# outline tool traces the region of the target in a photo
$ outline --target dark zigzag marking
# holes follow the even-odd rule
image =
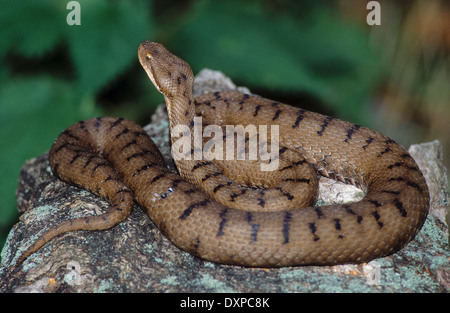
[[[369,202],[373,204],[377,207],[380,207],[382,204],[375,200],[369,200]]]
[[[236,194],[234,193],[230,195],[230,201],[233,202],[235,201],[233,200],[237,197],[242,195],[246,193],[247,191],[246,189],[242,189],[241,192],[241,194]]]
[[[165,176],[165,173],[162,173],[156,176],[152,179],[151,183],[153,183]]]
[[[257,240],[257,235],[260,228],[260,225],[252,222],[253,216],[251,212],[248,212],[247,215],[247,221],[251,227],[251,242],[256,242]]]
[[[128,148],[133,145],[136,145],[137,143],[137,142],[134,138],[133,140],[129,142],[124,146],[122,147],[121,151],[122,151]]]
[[[380,152],[378,156],[377,154],[377,157],[380,157],[384,154],[392,150],[388,147],[386,147],[384,151]]]
[[[202,162],[198,162],[197,165],[196,163],[192,169],[192,171],[194,171],[199,168],[203,166],[211,165],[212,163],[209,161],[206,161]]]
[[[202,182],[206,181],[207,180],[212,177],[216,177],[222,175],[222,172],[216,172],[212,174],[208,174],[206,175],[202,178]]]
[[[70,162],[70,164],[73,164],[81,155],[78,153],[76,153]]]
[[[313,222],[311,223],[309,223],[309,228],[314,237],[314,239],[313,239],[315,242],[321,239],[316,235],[316,232],[317,228],[315,223]]]
[[[418,189],[418,190],[421,194],[423,191],[421,187],[416,183],[414,182],[408,181],[407,184],[408,186]]]
[[[144,131],[136,131],[135,130],[134,135],[138,137],[141,136],[147,136],[148,138],[148,134]]]
[[[324,131],[325,131],[329,124],[333,119],[332,117],[327,117],[324,122],[325,123],[321,126],[321,130],[316,132],[320,136],[322,136]]]
[[[221,220],[219,224],[219,228],[216,236],[223,236],[224,234],[223,230],[228,220],[226,217],[228,210],[226,207],[220,214],[219,217],[220,215]]]
[[[336,218],[335,220],[334,218],[334,224],[336,231],[340,231],[341,229],[340,219]]]
[[[357,213],[355,212],[347,205],[345,206],[344,207],[345,212],[349,214],[354,215],[358,218],[357,219],[358,224],[362,224],[361,223],[363,219],[363,217],[359,215],[355,214]]]
[[[156,165],[158,165],[154,163],[150,163],[145,165],[143,165],[139,170],[138,168],[134,174],[133,173],[133,177],[134,177],[142,171],[146,171],[146,170],[150,169]]]
[[[117,118],[116,121],[115,121],[111,124],[110,129],[111,129],[115,127],[121,123],[124,119],[122,118]]]
[[[291,214],[288,210],[285,214],[283,221],[283,227],[282,231],[284,240],[283,243],[284,244],[290,243],[289,242],[290,224],[292,217],[292,212]]]
[[[364,150],[373,142],[374,138],[370,136],[369,135],[369,139],[366,140],[366,142],[367,144],[362,147]]]
[[[320,219],[323,217],[324,217],[324,215],[320,207],[315,207],[315,211],[319,220]]]
[[[67,142],[61,145],[57,148],[55,149],[55,153],[57,153],[61,150],[69,146],[75,146],[74,144]]]
[[[102,118],[103,117],[98,117],[97,116],[96,121],[94,125],[98,132],[99,127],[101,126]]]
[[[103,163],[97,163],[93,169],[93,171],[95,171],[100,167],[104,166],[108,166],[110,165],[106,162],[101,162]]]
[[[87,160],[88,161],[84,164],[83,168],[86,168],[96,156],[97,155],[90,155]]]
[[[402,217],[406,217],[407,216],[407,212],[405,208],[403,207],[403,203],[398,200],[400,199],[394,199],[394,204],[395,206],[399,211]]]
[[[361,126],[356,124],[351,127],[351,128],[347,130],[347,137],[344,141],[348,143],[349,143],[349,140],[351,140],[352,136],[356,131],[360,129]]]
[[[284,181],[295,182],[300,182],[309,184],[310,183],[310,179],[300,178],[295,178],[297,179],[291,178],[288,178],[284,179]]]
[[[193,204],[192,204],[186,209],[184,211],[180,217],[180,219],[184,220],[191,214],[194,209],[200,207],[205,206],[207,205],[209,201],[207,199]]]
[[[77,136],[73,134],[67,129],[63,131],[62,134],[63,135],[64,135],[77,141],[80,141],[80,138]]]
[[[293,197],[289,192],[284,192],[281,187],[277,187],[276,189],[284,196],[289,200],[291,201],[294,199],[294,195]]]
[[[226,185],[224,184],[220,184],[216,186],[213,190],[214,194],[215,193],[222,188],[226,186],[229,186],[232,185],[232,182],[227,182],[227,184]]]
[[[293,126],[292,124],[292,128],[298,128],[300,123],[304,118],[305,111],[304,110],[300,110],[299,109],[297,118],[296,120],[294,124]]]
[[[252,116],[256,117],[258,114],[258,113],[262,106],[261,105],[257,105],[255,109],[254,115]]]
[[[372,213],[371,211],[371,214],[375,219],[377,223],[378,224],[380,229],[385,225],[383,223],[379,221],[380,217],[379,213],[377,211],[373,211]]]
[[[273,116],[272,121],[275,121],[279,116],[282,112],[282,110],[278,109],[275,113],[274,118]]]
[[[128,157],[127,158],[126,160],[129,161],[134,158],[136,158],[144,156],[148,154],[151,154],[151,151],[147,150],[143,150],[143,151],[139,153],[135,153]]]

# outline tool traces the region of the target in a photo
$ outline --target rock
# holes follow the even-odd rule
[[[46,229],[62,220],[101,213],[107,209],[108,203],[86,191],[62,182],[52,176],[48,163],[48,155],[44,154],[25,163],[21,171],[17,193],[18,210],[23,213],[19,222],[11,230],[2,253],[2,263],[0,269],[0,292],[242,292],[444,292],[449,290],[449,276],[448,229],[445,222],[449,201],[446,171],[442,164],[442,146],[437,141],[413,146],[410,150],[424,173],[430,188],[432,208],[423,228],[415,239],[399,252],[391,256],[374,260],[366,264],[317,267],[317,266],[290,267],[271,269],[221,265],[204,261],[178,249],[165,238],[146,215],[136,206],[129,218],[111,229],[104,231],[79,231],[67,233],[55,238],[17,267],[15,263],[24,250]],[[171,169],[176,170],[170,156],[168,137],[168,118],[163,104],[153,116],[151,124],[145,127],[162,151]],[[362,196],[360,189],[321,178],[321,203],[348,201]],[[204,70],[197,77],[194,89],[196,94],[220,90],[237,89],[231,81],[219,72]],[[326,196],[326,190],[331,190],[331,196]]]

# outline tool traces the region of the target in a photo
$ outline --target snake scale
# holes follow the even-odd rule
[[[147,41],[140,45],[138,53],[140,62],[156,88],[165,96],[169,117],[173,145],[176,125],[186,125],[192,130],[194,116],[202,116],[204,124],[227,125],[279,125],[279,165],[276,170],[263,172],[256,166],[263,161],[235,160],[198,160],[186,157],[175,161],[180,174],[169,171],[159,151],[139,125],[121,118],[104,117],[82,121],[63,131],[52,146],[49,155],[52,172],[62,180],[86,189],[108,200],[112,204],[104,214],[65,221],[45,231],[19,258],[19,263],[57,235],[73,230],[101,230],[110,228],[128,217],[135,200],[165,235],[178,247],[200,258],[219,263],[258,267],[273,267],[303,265],[327,265],[364,262],[396,252],[413,239],[423,224],[429,210],[429,193],[424,177],[414,160],[401,146],[382,134],[361,126],[259,97],[233,91],[212,93],[192,98],[193,73],[189,65],[157,43]],[[365,197],[359,202],[316,207],[312,206],[316,195],[318,174],[358,186],[366,192]]]

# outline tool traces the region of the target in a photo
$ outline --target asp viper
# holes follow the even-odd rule
[[[45,231],[19,258],[20,263],[54,237],[65,232],[79,230],[101,230],[110,228],[128,217],[135,201],[148,215],[164,234],[178,247],[200,258],[220,263],[259,267],[274,267],[312,264],[323,265],[364,262],[396,252],[415,237],[425,220],[429,209],[429,194],[425,179],[412,157],[398,144],[382,134],[361,126],[259,97],[233,91],[212,93],[192,98],[193,74],[189,65],[157,43],[147,41],[141,44],[138,52],[139,60],[156,88],[165,96],[169,117],[173,144],[177,140],[176,125],[185,125],[189,131],[195,127],[194,116],[201,116],[203,125],[218,125],[224,129],[226,125],[279,125],[279,166],[273,171],[260,171],[259,166],[264,161],[234,160],[209,160],[184,157],[176,160],[179,175],[169,171],[158,149],[139,125],[123,119],[106,117],[81,121],[62,132],[51,148],[49,158],[53,173],[62,180],[86,189],[110,201],[111,205],[107,212],[100,215],[67,220]],[[360,202],[312,207],[317,191],[317,173],[360,187],[367,193]],[[231,140],[230,135],[224,131],[223,140]],[[188,154],[195,151],[193,144]]]

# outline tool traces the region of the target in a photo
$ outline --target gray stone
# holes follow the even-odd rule
[[[62,220],[101,213],[107,209],[108,203],[86,191],[62,182],[52,176],[48,163],[48,155],[44,154],[25,163],[20,174],[17,196],[18,210],[23,213],[19,221],[11,230],[2,253],[2,263],[0,269],[0,292],[265,292],[448,292],[450,288],[450,272],[448,242],[448,230],[445,220],[449,204],[448,187],[445,169],[442,164],[443,155],[440,143],[436,141],[430,143],[415,145],[409,149],[427,178],[431,194],[431,212],[417,237],[403,249],[394,255],[358,265],[288,267],[272,269],[221,265],[204,261],[178,249],[165,238],[137,205],[128,219],[111,229],[104,231],[79,231],[67,233],[55,238],[17,267],[15,263],[23,251],[46,229]],[[152,117],[152,123],[145,127],[162,151],[171,169],[175,170],[170,154],[168,139],[168,118],[163,104]],[[354,201],[363,195],[359,189],[322,178],[319,203]],[[204,70],[196,77],[195,93],[200,94],[213,91],[237,89],[231,81],[219,72]]]

